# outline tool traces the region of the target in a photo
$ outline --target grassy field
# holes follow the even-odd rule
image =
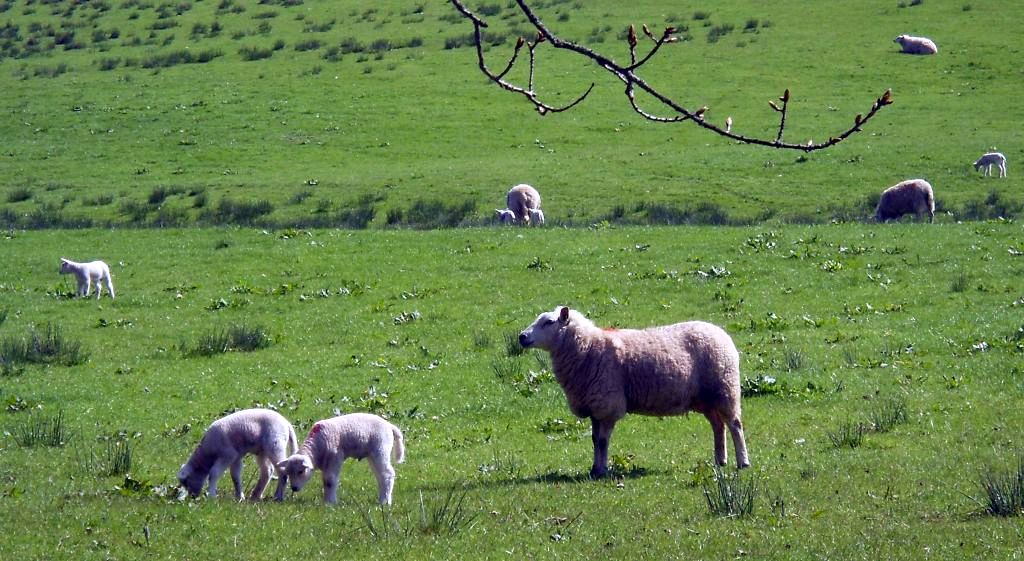
[[[263,231],[206,229],[155,231],[24,232],[3,241],[6,266],[0,276],[1,337],[20,341],[52,324],[89,359],[75,366],[26,364],[0,379],[4,431],[0,517],[6,558],[241,557],[276,555],[412,558],[629,555],[638,549],[651,558],[734,556],[860,558],[882,550],[894,558],[1011,558],[1021,547],[1020,519],[984,515],[983,474],[1002,477],[1016,469],[1021,449],[1021,321],[1024,232],[1018,224],[980,223],[971,225],[788,226],[783,229],[682,227],[569,230],[470,229],[432,232]],[[542,353],[510,354],[505,340],[559,302],[580,308],[602,325],[639,326],[697,317],[728,327],[743,355],[745,423],[754,466],[740,480],[753,485],[753,514],[734,519],[710,512],[703,493],[712,480],[710,430],[703,418],[626,418],[611,440],[616,477],[596,483],[585,479],[590,462],[589,426],[572,419]],[[228,410],[257,405],[278,408],[304,433],[314,420],[342,411],[368,410],[386,414],[408,434],[408,462],[400,466],[395,505],[388,515],[374,508],[375,486],[364,464],[350,464],[343,473],[343,505],[323,509],[318,480],[283,504],[234,505],[229,499],[180,502],[173,494],[174,475],[207,424]],[[113,267],[118,300],[72,300],[70,280],[56,276],[55,254],[88,252],[95,243],[126,259]],[[261,350],[200,356],[189,354],[203,337],[235,324],[263,331],[272,343]],[[32,423],[51,418],[64,412],[63,446],[21,445],[16,438]],[[112,468],[111,443],[133,450],[127,474]],[[462,518],[433,516],[454,489]]]
[[[728,2],[709,7],[652,2],[546,2],[540,13],[558,33],[621,59],[628,55],[622,32],[631,24],[679,27],[685,41],[663,51],[642,76],[689,107],[710,106],[707,118],[720,123],[732,115],[737,132],[770,137],[777,123],[766,101],[792,89],[789,140],[820,139],[843,130],[888,87],[897,100],[862,133],[833,150],[807,155],[736,146],[692,127],[647,123],[629,109],[618,82],[588,64],[541,49],[536,88],[554,103],[569,101],[593,81],[597,89],[583,106],[567,113],[540,118],[526,102],[485,82],[465,41],[472,28],[446,3],[377,2],[371,9],[344,2],[273,2],[257,5],[238,2],[93,2],[74,5],[3,2],[0,74],[4,81],[0,198],[2,223],[22,227],[99,225],[184,226],[198,223],[371,227],[386,225],[424,227],[488,222],[509,186],[525,181],[540,188],[551,221],[584,225],[605,220],[646,223],[822,222],[864,218],[881,189],[909,177],[925,177],[935,186],[939,207],[959,220],[1018,214],[1024,199],[1013,167],[1024,155],[1021,132],[1019,46],[1010,41],[1024,18],[1024,9],[997,2],[930,2],[904,7],[889,0],[840,4]],[[474,3],[491,23],[494,65],[499,68],[525,24],[507,2]],[[1007,181],[983,180],[969,164],[993,147],[1007,153],[1012,173]],[[939,42],[941,57],[901,56],[891,39],[901,33],[927,34]]]
[[[793,91],[790,138],[821,138],[842,129],[888,87],[897,99],[862,133],[833,149],[808,155],[732,145],[691,127],[649,124],[630,111],[618,84],[578,61],[543,52],[537,89],[556,103],[597,82],[592,98],[569,113],[540,117],[525,102],[485,82],[465,41],[471,29],[447,3],[275,1],[260,4],[228,0],[168,3],[131,1],[78,3],[0,2],[0,138],[0,559],[517,558],[1017,559],[1023,546],[1024,416],[1024,228],[1018,221],[1024,199],[1014,163],[1023,159],[1020,48],[1012,41],[1024,20],[1024,8],[995,2],[718,2],[711,5],[545,1],[540,14],[561,34],[618,57],[628,56],[622,32],[630,23],[686,28],[644,76],[681,100],[754,135],[771,134],[774,116],[766,102],[788,87]],[[631,328],[700,318],[726,327],[741,351],[745,423],[752,469],[713,471],[711,429],[700,415],[662,419],[628,416],[611,441],[612,478],[590,482],[590,424],[572,418],[543,352],[521,353],[513,338],[539,314],[566,303],[603,325]],[[376,485],[364,462],[345,466],[338,508],[323,507],[319,478],[283,503],[180,498],[174,476],[210,422],[233,410],[258,406],[280,410],[303,436],[314,421],[342,412],[373,411],[403,427],[409,448],[389,511],[375,506]],[[931,180],[940,206],[937,224],[864,222],[880,189],[911,176]],[[539,187],[551,229],[496,228],[490,215],[519,181]],[[74,280],[57,274],[59,256],[110,262],[118,299],[73,299]],[[492,23],[494,56],[506,55],[523,26],[509,2],[473,3]],[[891,39],[901,33],[929,35],[940,45],[937,57],[900,56]],[[1009,179],[982,178],[969,163],[993,147],[1009,156]],[[221,338],[233,327],[247,335],[226,353]]]

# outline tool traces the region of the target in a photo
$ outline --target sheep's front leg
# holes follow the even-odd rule
[[[287,488],[287,483],[288,477],[286,472],[277,469],[276,466],[277,462],[273,462],[273,469],[277,471],[278,477],[278,484],[274,494],[274,501],[283,501],[285,497],[285,493]]]
[[[336,504],[337,500],[337,491],[343,459],[337,459],[332,462],[323,468],[323,484],[324,502],[327,504]]]
[[[218,483],[225,470],[227,469],[230,463],[230,459],[219,458],[210,469],[209,476],[208,496],[215,497],[217,496],[217,491]]]
[[[607,474],[608,458],[608,449],[611,435],[617,420],[602,420],[592,417],[592,438],[594,449],[594,460],[592,468],[590,471],[590,477],[594,479],[602,478]]]
[[[88,297],[91,291],[91,277],[86,273],[84,280],[85,289],[83,295],[83,296]]]

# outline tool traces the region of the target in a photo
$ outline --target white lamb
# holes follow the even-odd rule
[[[907,35],[900,35],[893,40],[901,46],[903,53],[918,55],[928,55],[937,54],[938,50],[936,44],[930,39],[923,37],[918,37]]]
[[[337,491],[342,464],[348,458],[367,459],[378,483],[379,504],[391,505],[395,474],[391,460],[401,464],[404,460],[404,439],[400,429],[379,416],[367,413],[353,413],[319,421],[314,424],[298,452],[277,464],[278,470],[290,477],[293,492],[299,492],[310,479],[317,468],[322,471],[324,502],[333,505],[337,502]]]
[[[105,281],[110,297],[116,298],[108,265],[102,261],[95,261],[84,263],[79,263],[61,257],[61,262],[59,270],[60,274],[74,274],[77,282],[77,295],[87,297],[91,291],[92,283],[96,282],[96,298],[100,299],[102,291],[102,281]]]
[[[980,168],[985,167],[984,176],[991,176],[991,169],[993,165],[997,167],[999,172],[999,177],[1007,177],[1007,169],[1006,158],[1002,153],[994,152],[985,154],[976,161],[973,164],[977,172]]]
[[[181,468],[177,475],[179,481],[192,496],[197,496],[201,491],[205,482],[209,479],[208,496],[216,496],[218,482],[224,471],[230,467],[236,499],[243,500],[242,479],[243,457],[248,454],[256,454],[260,469],[259,479],[250,494],[250,500],[259,500],[275,470],[276,465],[297,449],[297,439],[291,423],[277,412],[266,409],[247,409],[230,414],[212,423],[189,459]],[[283,472],[279,472],[279,479],[274,498],[279,501],[284,499],[287,479]]]
[[[537,347],[550,353],[556,378],[565,393],[570,410],[577,416],[591,418],[594,459],[590,474],[595,479],[607,474],[608,448],[613,427],[628,413],[661,416],[681,415],[695,410],[707,418],[713,428],[715,461],[721,465],[727,464],[726,427],[731,433],[739,468],[749,467],[741,417],[741,396],[738,353],[729,335],[714,324],[695,321],[645,329],[600,329],[581,314],[564,306],[541,315],[518,336],[522,347]]]
[[[516,219],[515,214],[512,210],[505,208],[507,209],[495,209],[496,214],[498,219],[502,224],[511,225],[516,223]]]
[[[545,220],[544,214],[542,210],[538,208],[539,209],[529,209],[528,212],[530,220],[530,224],[536,226],[540,226],[544,224]]]
[[[517,223],[529,224],[531,217],[529,210],[532,209],[536,210],[540,208],[541,204],[541,199],[538,191],[533,187],[527,184],[520,184],[511,188],[507,194],[506,200],[507,204],[507,208],[513,212]]]

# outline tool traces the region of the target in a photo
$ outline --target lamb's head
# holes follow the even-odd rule
[[[60,274],[66,274],[72,272],[72,267],[70,262],[66,258],[61,258],[61,262],[59,270]]]
[[[313,475],[315,469],[312,461],[309,456],[302,454],[295,454],[276,464],[278,471],[286,476],[291,483],[291,488],[294,493],[300,491]]]
[[[206,479],[207,474],[193,469],[191,465],[187,463],[182,466],[177,475],[178,481],[187,491],[193,497],[198,496],[201,492]]]
[[[898,35],[894,40],[894,42],[903,45],[905,41],[907,36],[905,35]]]
[[[519,342],[525,348],[536,347],[546,350],[551,350],[561,338],[563,331],[570,323],[570,309],[564,306],[542,314],[528,327],[519,334]]]

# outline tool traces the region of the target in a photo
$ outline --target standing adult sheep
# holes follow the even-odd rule
[[[527,184],[520,184],[513,187],[508,191],[506,199],[507,205],[507,209],[511,210],[514,215],[516,222],[522,224],[529,224],[531,219],[531,211],[539,210],[541,205],[541,198],[539,192],[533,187]]]
[[[594,479],[607,474],[608,448],[614,425],[628,413],[658,416],[673,416],[695,411],[704,415],[713,428],[715,461],[721,466],[727,463],[726,428],[731,432],[738,468],[750,466],[741,419],[741,395],[738,351],[727,333],[713,324],[695,321],[644,329],[601,329],[577,311],[562,307],[542,314],[518,336],[522,347],[536,347],[550,352],[554,372],[573,414],[591,419],[594,459],[590,474]]]
[[[886,189],[882,193],[875,212],[875,219],[880,222],[892,219],[897,219],[906,214],[914,213],[919,219],[926,213],[930,223],[934,221],[935,206],[934,193],[931,185],[924,179],[911,179],[899,183]]]

